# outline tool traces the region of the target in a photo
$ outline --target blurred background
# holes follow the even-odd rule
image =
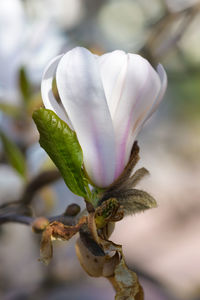
[[[200,115],[200,1],[196,0],[37,0],[0,0],[0,224],[2,215],[17,210],[12,201],[20,200],[28,183],[40,174],[47,174],[55,168],[38,144],[38,134],[31,118],[32,112],[42,104],[40,93],[40,83],[43,69],[51,58],[78,45],[86,47],[98,54],[118,49],[143,55],[155,66],[161,62],[167,71],[169,84],[165,98],[154,116],[149,120],[138,137],[141,159],[137,167],[145,166],[152,175],[144,179],[139,187],[147,191],[157,199],[159,207],[141,214],[130,217],[118,223],[111,239],[117,243],[122,243],[128,266],[137,272],[144,288],[146,300],[200,300]],[[30,300],[34,299],[45,300],[83,299],[109,300],[114,298],[114,292],[106,279],[89,278],[81,268],[75,254],[74,245],[76,238],[69,242],[54,242],[54,258],[47,268],[38,261],[40,236],[35,235],[29,226],[15,223],[5,223],[0,226],[0,300]],[[62,213],[69,203],[78,203],[83,207],[83,200],[72,194],[57,175],[46,181],[51,183],[39,189],[30,200],[34,215],[54,215]]]

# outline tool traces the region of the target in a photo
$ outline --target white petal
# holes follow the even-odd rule
[[[159,76],[161,84],[161,87],[157,97],[156,97],[154,102],[151,108],[146,116],[146,117],[143,121],[137,128],[134,135],[135,135],[135,138],[139,132],[144,124],[152,115],[155,112],[164,96],[167,86],[167,75],[165,71],[165,70],[161,64],[160,63],[157,67],[157,72]]]
[[[127,70],[127,55],[124,51],[117,50],[110,53],[105,54],[99,57],[98,59],[100,66],[101,77],[106,97],[111,114],[112,119],[113,117],[119,101],[122,90],[125,77]]]
[[[106,186],[113,182],[114,178],[115,158],[115,143],[113,127],[111,118],[103,89],[96,57],[87,50],[85,48],[77,47],[65,54],[58,65],[56,77],[59,94],[64,107],[66,110],[77,134],[78,139],[83,150],[84,160],[84,164],[87,172],[92,181],[98,186]]]
[[[53,80],[55,76],[56,70],[59,62],[63,55],[59,55],[50,61],[43,74],[41,85],[41,92],[43,101],[45,108],[49,109],[53,111],[64,121],[69,125],[71,125],[69,120],[61,106],[58,103],[55,98],[52,90],[52,86]]]
[[[137,129],[146,117],[151,109],[152,106],[155,100],[158,96],[161,86],[160,80],[158,75],[154,69],[151,66],[147,60],[138,55],[132,54],[128,54],[128,63],[127,72],[121,97],[115,113],[113,122],[114,124],[114,128],[117,139],[117,167],[115,176],[118,176],[123,169],[127,163],[129,159],[131,150],[137,130]]]
[[[157,72],[160,78],[161,84],[161,88],[157,98],[152,107],[152,109],[148,116],[148,118],[155,112],[158,106],[163,98],[164,95],[167,87],[167,75],[165,71],[165,70],[161,64],[160,63],[157,67]]]

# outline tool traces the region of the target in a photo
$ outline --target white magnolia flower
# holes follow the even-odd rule
[[[100,187],[105,187],[109,185],[121,174],[129,160],[132,146],[137,135],[145,121],[149,118],[156,109],[163,97],[167,84],[167,77],[165,71],[161,65],[159,65],[156,72],[152,67],[147,60],[138,55],[123,52],[119,50],[99,56],[93,54],[84,48],[77,47],[63,55],[58,56],[51,61],[44,72],[41,87],[42,96],[45,107],[52,110],[75,130],[80,144],[83,151],[85,169],[93,183]],[[62,103],[61,107],[56,101],[52,91],[52,81],[56,75],[57,87]]]

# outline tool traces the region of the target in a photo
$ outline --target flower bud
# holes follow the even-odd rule
[[[116,180],[123,171],[129,160],[132,147],[137,135],[145,122],[157,108],[164,95],[167,84],[167,77],[164,68],[159,64],[156,72],[147,60],[139,55],[124,52],[119,50],[99,56],[93,54],[85,48],[77,47],[68,52],[53,59],[49,64],[44,72],[41,88],[42,96],[45,107],[52,110],[72,128],[76,133],[83,152],[85,170],[91,181],[98,187],[107,187]],[[61,101],[60,106],[53,95],[52,84],[54,77],[56,77],[58,91]]]

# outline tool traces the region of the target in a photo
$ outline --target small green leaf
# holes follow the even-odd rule
[[[27,103],[29,100],[31,96],[31,85],[28,79],[25,69],[22,66],[21,69],[19,71],[19,85],[21,93],[23,97],[25,103]]]
[[[78,195],[83,197],[87,197],[87,193],[85,189],[85,181],[83,177],[82,167],[83,161],[83,154],[75,132],[51,110],[41,108],[33,113],[33,119],[37,127],[40,134],[40,144],[42,148],[46,151],[57,167],[61,173],[66,184],[72,192]]]
[[[96,208],[95,213],[95,221],[98,228],[102,228],[116,215],[120,205],[116,199],[114,198],[110,198],[102,203],[100,206]]]
[[[22,153],[18,147],[2,132],[0,130],[0,137],[2,141],[3,146],[8,160],[12,166],[19,174],[25,178],[26,174],[26,164],[25,159]]]

